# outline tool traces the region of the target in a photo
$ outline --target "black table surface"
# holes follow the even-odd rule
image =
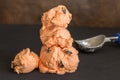
[[[20,51],[25,48],[29,48],[33,51],[37,53],[39,55],[40,50],[42,45],[40,40],[39,37],[39,33],[40,25],[0,25],[0,80],[120,80],[120,45],[119,45],[115,43],[105,43],[104,46],[100,49],[93,53],[86,53],[79,50],[79,54],[80,62],[77,70],[73,73],[67,73],[64,75],[51,74],[47,73],[46,74],[40,73],[37,69],[30,73],[24,74],[18,74],[14,73],[12,69],[10,69],[10,65],[16,54]],[[95,36],[101,34],[103,34],[107,36],[112,36],[116,33],[120,32],[120,28],[99,28],[81,27],[68,27],[73,38],[76,39],[84,39]],[[78,49],[74,42],[73,44],[76,49]]]

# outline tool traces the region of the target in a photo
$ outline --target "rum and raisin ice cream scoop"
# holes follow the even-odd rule
[[[37,54],[29,50],[31,49],[27,48],[25,49],[24,49],[16,55],[14,59],[11,64],[11,68],[13,68],[15,72],[19,73],[17,74],[22,73],[28,73],[32,71],[36,68],[38,68],[38,64],[39,58]]]
[[[41,35],[40,36],[42,44],[46,45],[47,47],[51,47],[53,45],[59,46],[63,48],[64,47],[71,47],[72,45],[73,40],[68,30],[63,28],[53,28],[52,30],[46,29],[41,31]]]
[[[41,20],[42,20],[42,25],[43,25],[42,29],[49,28],[53,28],[55,26],[59,27],[66,28],[70,22],[72,18],[72,16],[65,6],[61,5],[57,5],[59,6],[55,7],[44,13]]]
[[[46,73],[46,72],[51,73],[63,74],[67,72],[72,73],[70,72],[75,72],[75,71],[77,68],[79,61],[79,59],[77,55],[78,53],[76,49],[72,47],[68,48],[63,48],[63,49],[59,47],[55,46],[49,48],[45,46],[43,46],[41,50],[40,62],[39,63],[39,68],[41,72]]]

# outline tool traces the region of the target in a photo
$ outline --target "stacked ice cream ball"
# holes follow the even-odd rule
[[[43,45],[40,52],[39,69],[42,73],[47,73],[45,72],[52,73],[63,74],[67,72],[69,73],[74,72],[77,68],[79,61],[78,55],[78,51],[74,48],[72,47],[73,39],[70,34],[68,30],[66,29],[72,18],[72,16],[65,6],[61,5],[60,5],[56,7],[51,9],[43,14],[42,19],[42,28],[40,30],[40,38],[42,42]]]
[[[32,51],[28,48],[24,49],[17,54],[11,64],[11,68],[16,72],[19,74],[20,73],[27,73],[31,72],[35,69],[39,67],[39,70],[43,73],[47,73],[45,72],[52,73],[63,74],[67,72],[72,73],[70,72],[74,72],[77,68],[79,61],[78,55],[78,51],[74,48],[72,47],[73,39],[70,34],[68,30],[66,29],[72,18],[72,16],[69,12],[65,6],[61,5],[58,6],[44,13],[42,19],[42,28],[40,30],[40,38],[43,44],[40,54],[40,59],[37,54]]]

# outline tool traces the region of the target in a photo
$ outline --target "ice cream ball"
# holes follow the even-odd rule
[[[14,69],[14,70],[17,74],[22,73],[28,73],[32,71],[36,68],[38,68],[38,64],[39,58],[37,54],[29,50],[31,49],[27,48],[25,49],[24,49],[17,54],[14,59],[11,63],[11,68]]]
[[[58,5],[58,6],[51,9],[43,14],[41,21],[42,21],[42,27],[43,25],[42,29],[44,30],[46,28],[50,28],[54,26],[65,28],[67,27],[70,22],[72,18],[72,15],[67,9],[64,5]]]
[[[70,73],[76,71],[77,67],[79,62],[78,53],[76,49],[72,47],[70,48],[65,48],[61,49],[60,47],[56,46],[51,47],[49,48],[45,46],[43,46],[40,53],[39,68],[40,72],[45,73],[56,73],[61,75],[66,73],[66,72]]]
[[[48,47],[54,46],[52,45],[63,47],[61,48],[66,47],[71,47],[73,42],[73,38],[71,37],[70,33],[67,29],[59,28],[55,28],[51,30],[47,29],[43,30],[41,30],[40,35],[40,37],[42,44],[46,45]]]

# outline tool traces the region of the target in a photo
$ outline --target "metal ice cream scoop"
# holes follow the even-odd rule
[[[120,44],[120,33],[118,33],[113,37],[106,37],[105,35],[101,35],[95,36],[94,37],[83,40],[75,40],[75,41],[78,45],[80,49],[85,51],[86,52],[93,52],[97,49],[101,48],[104,44],[104,43],[109,42],[116,42]]]

